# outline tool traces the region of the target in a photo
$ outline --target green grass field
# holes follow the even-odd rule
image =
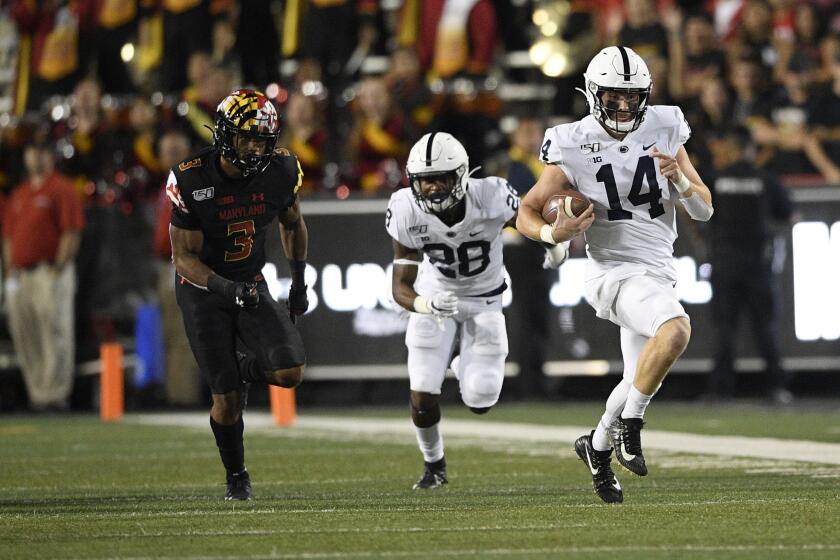
[[[246,503],[223,502],[223,473],[204,413],[193,417],[200,427],[144,425],[135,415],[118,424],[102,424],[93,416],[52,417],[10,416],[0,421],[0,558],[609,558],[840,558],[840,466],[777,460],[647,452],[651,475],[642,479],[616,468],[625,493],[625,504],[603,505],[593,493],[587,471],[568,445],[532,444],[508,440],[490,441],[460,437],[446,438],[450,485],[422,494],[409,489],[423,467],[413,439],[398,434],[374,436],[300,427],[287,429],[246,427],[247,463],[254,482],[255,501]],[[779,411],[750,405],[720,407],[655,403],[648,414],[649,428],[684,432],[811,440],[840,445],[840,412],[835,408]],[[600,404],[584,405],[505,405],[493,411],[487,420],[548,425],[589,425],[598,416]],[[403,409],[300,410],[301,418],[318,415],[408,420]],[[444,438],[447,418],[476,418],[451,405],[444,408]]]

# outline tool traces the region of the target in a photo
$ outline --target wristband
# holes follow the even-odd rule
[[[683,173],[678,181],[673,183],[676,188],[680,194],[684,194],[688,190],[691,188],[692,184]]]
[[[557,243],[553,236],[553,226],[549,224],[544,224],[540,230],[540,238],[542,241],[551,245],[556,245]]]
[[[413,306],[415,311],[419,313],[425,314],[429,314],[432,312],[429,306],[427,298],[422,296],[418,296],[414,299]]]
[[[302,284],[305,282],[305,278],[306,260],[290,260],[289,263],[291,274],[293,284]]]

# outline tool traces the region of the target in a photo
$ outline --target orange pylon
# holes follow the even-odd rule
[[[296,415],[296,409],[295,390],[269,385],[269,391],[271,411],[274,420],[277,425],[284,426],[291,426],[294,422]]]
[[[100,378],[100,418],[105,421],[118,421],[122,419],[124,411],[124,388],[123,365],[123,347],[117,343],[103,343],[100,348],[101,371]]]

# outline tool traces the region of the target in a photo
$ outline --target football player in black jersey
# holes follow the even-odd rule
[[[218,105],[214,130],[214,144],[170,170],[166,191],[173,205],[170,234],[177,275],[176,294],[191,347],[212,391],[211,425],[227,475],[226,500],[251,500],[251,484],[244,462],[242,411],[249,382],[262,382],[288,388],[299,385],[306,361],[302,340],[292,322],[309,308],[304,275],[308,236],[297,195],[303,176],[297,159],[287,151],[276,148],[280,125],[275,107],[262,93],[247,88],[233,91]],[[265,262],[265,232],[275,216],[279,219],[282,244],[293,274],[287,307],[279,305],[271,296],[261,272]],[[237,351],[237,344],[250,351],[246,353]]]

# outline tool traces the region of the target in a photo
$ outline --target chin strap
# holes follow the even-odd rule
[[[584,89],[577,87],[575,87],[575,91],[577,91],[584,95],[586,100],[590,107],[590,113],[591,111],[593,106],[593,102],[590,98],[590,96]]]

